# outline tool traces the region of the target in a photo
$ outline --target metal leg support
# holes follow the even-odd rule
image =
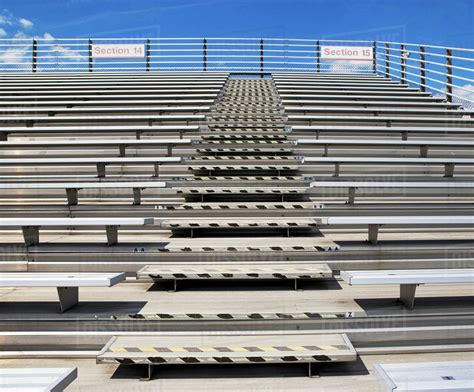
[[[39,227],[37,226],[25,226],[21,228],[23,229],[22,230],[26,246],[38,245],[39,243]]]
[[[368,227],[368,239],[371,244],[376,245],[378,241],[378,237],[379,225],[375,224],[369,224]]]
[[[74,188],[70,188],[72,189],[66,189],[66,191],[67,201],[69,206],[76,205],[78,204],[78,189]]]
[[[414,305],[415,295],[417,285],[415,284],[401,284],[400,287],[400,300],[404,305],[406,307],[409,309],[413,309]]]
[[[106,228],[107,241],[107,245],[110,246],[117,245],[118,241],[118,227],[115,225],[107,225]]]
[[[58,287],[57,290],[59,298],[61,312],[64,312],[74,306],[78,304],[79,298],[79,287]]]

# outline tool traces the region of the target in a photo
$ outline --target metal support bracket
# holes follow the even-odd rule
[[[349,187],[348,190],[348,204],[354,204],[355,202],[355,198],[356,188],[354,187]]]
[[[375,224],[369,224],[368,227],[368,239],[371,244],[376,245],[378,241],[378,237],[379,227],[381,225]]]
[[[79,287],[58,287],[57,290],[59,298],[61,312],[64,312],[78,304],[79,300]]]
[[[141,188],[133,188],[133,200],[134,198],[133,204],[136,205],[140,205],[141,203]]]
[[[106,228],[107,241],[107,245],[110,246],[117,245],[118,241],[118,226],[114,225],[107,225]]]
[[[22,229],[24,239],[26,246],[31,246],[40,244],[39,243],[39,226],[23,226]]]
[[[445,165],[445,170],[444,177],[453,177],[454,173],[454,169],[455,165],[452,163],[448,163],[446,164]]]
[[[70,189],[66,189],[67,202],[69,206],[77,205],[78,203],[78,189],[76,188],[68,188]]]
[[[334,177],[338,177],[340,173],[340,163],[338,162],[336,162],[335,165]]]
[[[428,157],[428,145],[421,145],[420,148],[420,157],[424,157],[424,158]]]
[[[409,309],[413,309],[414,305],[415,295],[417,284],[401,284],[400,287],[400,301],[403,305]]]
[[[106,176],[106,164],[104,163],[98,163],[96,164],[97,170],[97,176],[100,178],[102,178]]]

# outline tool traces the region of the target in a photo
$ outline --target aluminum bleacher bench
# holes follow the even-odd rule
[[[179,86],[172,88],[134,88],[107,89],[85,90],[70,89],[58,91],[52,90],[27,90],[21,89],[17,91],[4,91],[8,97],[8,99],[16,99],[20,97],[25,97],[33,95],[47,95],[51,97],[65,96],[70,94],[74,94],[78,96],[89,95],[107,95],[112,96],[115,94],[128,94],[132,95],[137,94],[151,94],[161,96],[161,94],[204,94],[202,93],[209,94],[213,93],[217,94],[221,91],[221,86],[211,87],[211,86],[191,88],[183,88],[183,86]]]
[[[55,126],[33,127],[11,127],[11,126],[0,128],[0,141],[7,141],[10,134],[15,135],[19,135],[58,134],[63,134],[76,137],[84,134],[107,133],[114,133],[121,134],[134,133],[139,140],[142,133],[178,133],[182,140],[184,132],[199,132],[200,128],[198,125],[117,125],[95,125],[83,126],[69,125],[67,126]]]
[[[106,176],[106,166],[113,165],[140,165],[153,164],[154,168],[154,176],[159,178],[159,169],[160,165],[165,164],[180,163],[183,159],[180,157],[119,157],[104,158],[100,157],[94,158],[80,158],[70,157],[68,158],[42,158],[38,159],[30,158],[0,158],[0,167],[3,166],[19,167],[24,166],[32,166],[36,167],[43,166],[67,167],[74,166],[96,166],[97,172],[97,176],[101,178]]]
[[[45,87],[53,86],[57,89],[67,89],[71,87],[82,86],[87,85],[88,88],[92,87],[123,86],[158,86],[165,85],[180,86],[209,85],[223,84],[227,78],[222,78],[199,80],[162,79],[143,79],[125,80],[121,79],[111,80],[99,80],[91,78],[85,81],[76,80],[62,81],[58,80],[52,81],[47,81],[43,80],[37,81],[28,81],[20,80],[13,82],[9,81],[9,82],[4,81],[1,83],[2,89],[8,89],[12,87],[24,87],[25,89],[34,88],[38,88],[42,89]]]
[[[3,392],[63,392],[77,377],[77,368],[27,368],[10,367],[6,368],[0,368],[0,390]]]
[[[150,100],[150,94],[110,94],[112,95],[103,94],[97,95],[93,94],[89,95],[61,95],[61,101],[58,101],[59,98],[49,95],[34,95],[20,96],[16,95],[13,97],[0,95],[0,104],[6,103],[7,105],[13,102],[18,102],[18,104],[30,105],[39,104],[47,104],[55,102],[62,102],[66,105],[70,102],[74,105],[85,103],[104,102],[102,101],[111,100],[111,102],[119,103],[123,100],[132,102],[136,100],[143,99]],[[184,94],[180,93],[162,94],[159,95],[152,101],[157,103],[166,100],[176,100],[179,102],[194,99],[211,99],[213,102],[219,93],[217,91],[212,93]]]
[[[393,157],[304,157],[304,165],[334,164],[335,168],[334,173],[335,177],[339,176],[341,164],[362,165],[443,165],[445,169],[444,174],[445,177],[453,177],[455,165],[470,166],[474,165],[474,159],[464,158],[453,158],[449,157],[443,158],[415,158]]]
[[[287,110],[300,109],[304,109],[310,105],[320,105],[324,107],[346,106],[381,107],[405,107],[428,108],[430,107],[435,108],[447,108],[456,109],[460,107],[460,105],[452,103],[444,102],[404,102],[389,100],[384,101],[364,100],[347,99],[343,100],[339,100],[335,99],[331,100],[317,99],[298,99],[297,97],[293,97],[293,99],[283,99],[282,104]]]
[[[0,141],[0,150],[17,149],[46,149],[50,150],[55,149],[77,149],[83,147],[88,149],[101,149],[110,147],[114,147],[118,148],[120,157],[126,156],[126,147],[139,148],[152,148],[162,146],[167,147],[167,156],[172,156],[172,149],[176,146],[188,146],[196,143],[190,139],[157,139],[135,140],[129,140],[119,139],[115,140],[103,139],[92,139],[90,140],[65,140],[61,141],[53,140],[31,141],[10,141],[4,142]]]
[[[0,108],[0,115],[11,114],[19,117],[20,115],[41,114],[53,117],[57,114],[74,114],[74,115],[86,113],[122,113],[122,115],[133,114],[139,112],[151,112],[157,114],[161,113],[184,112],[197,113],[211,110],[209,106],[185,106],[171,105],[169,106],[150,106],[130,107],[124,106],[102,107],[69,108],[63,107],[58,107],[46,108],[42,107]]]
[[[0,191],[12,189],[17,190],[29,190],[33,191],[42,190],[60,190],[65,189],[66,194],[68,206],[78,205],[78,191],[84,189],[132,189],[133,193],[134,205],[141,205],[141,195],[143,189],[166,188],[166,182],[95,182],[73,183],[69,182],[39,183],[0,183]]]
[[[154,367],[159,365],[216,364],[261,364],[294,363],[308,364],[308,376],[312,375],[312,364],[320,362],[328,363],[333,362],[351,362],[356,360],[357,354],[348,337],[344,334],[279,333],[229,334],[228,333],[210,334],[201,333],[185,336],[160,334],[133,336],[113,336],[97,356],[96,361],[100,364],[145,365],[149,368],[147,380],[152,378]]]
[[[474,182],[448,181],[450,182],[434,181],[414,181],[410,182],[406,181],[337,181],[315,181],[310,184],[311,188],[320,189],[334,188],[347,189],[348,195],[347,204],[354,204],[355,200],[356,190],[362,188],[374,190],[375,189],[394,188],[404,190],[409,188],[416,189],[435,189],[454,190],[461,189],[474,190]]]
[[[81,273],[34,273],[30,272],[12,273],[0,273],[0,287],[56,287],[58,292],[61,312],[63,312],[78,304],[79,298],[79,287],[111,287],[125,280],[127,274],[123,273]]]
[[[474,223],[474,216],[469,215],[449,216],[421,216],[416,214],[412,216],[345,216],[314,218],[315,222],[320,226],[329,226],[333,225],[344,226],[359,226],[361,225],[368,226],[368,239],[370,243],[377,244],[379,228],[386,225],[407,227],[412,226],[472,226]]]
[[[177,290],[178,281],[189,280],[259,280],[263,279],[280,280],[293,280],[295,291],[298,287],[298,281],[304,279],[311,279],[332,278],[333,274],[332,271],[327,264],[303,263],[294,262],[290,263],[232,263],[232,266],[228,263],[184,263],[180,262],[172,265],[149,265],[144,267],[137,272],[137,279],[151,279],[155,282],[166,280],[173,281],[174,292]]]
[[[383,123],[389,126],[396,123],[414,123],[423,124],[440,123],[451,126],[461,125],[464,126],[471,126],[471,131],[474,124],[474,118],[468,117],[464,118],[458,117],[434,116],[436,117],[402,116],[367,116],[363,115],[357,116],[333,115],[288,115],[288,120],[290,123],[299,122],[308,122],[310,126],[314,122],[341,122],[354,124],[358,122],[374,122]]]
[[[430,104],[439,104],[443,105],[445,103],[445,99],[440,97],[435,97],[428,95],[415,95],[407,97],[408,96],[392,95],[372,95],[340,94],[335,93],[333,94],[309,94],[305,93],[297,94],[288,94],[282,93],[278,95],[284,101],[293,101],[298,102],[300,100],[305,99],[313,103],[324,102],[326,99],[329,102],[333,101],[348,102],[352,102],[356,103],[360,100],[380,101],[384,102],[389,101],[396,101],[402,104],[412,102],[427,102]]]
[[[380,382],[386,392],[447,392],[470,392],[474,390],[474,361],[451,361],[449,362],[431,362],[374,364],[373,370],[375,375]]]
[[[294,142],[298,146],[324,146],[324,156],[328,155],[329,146],[333,146],[338,147],[342,146],[347,147],[371,146],[384,148],[399,147],[407,148],[416,147],[420,149],[420,157],[428,157],[428,147],[457,148],[461,148],[472,149],[474,146],[474,142],[466,140],[431,140],[427,139],[410,141],[406,140],[397,141],[391,140],[372,140],[350,139],[299,139]]]
[[[362,115],[372,114],[376,115],[383,114],[401,114],[409,116],[424,115],[445,116],[444,119],[448,116],[456,116],[460,118],[467,116],[472,116],[474,112],[465,110],[456,110],[441,108],[436,109],[410,108],[357,108],[327,107],[323,106],[317,107],[310,106],[296,107],[291,107],[285,106],[285,112],[292,113],[305,113],[312,112],[329,114],[338,113],[346,113],[351,114],[356,113]]]
[[[13,85],[4,87],[0,86],[0,93],[13,94],[18,91],[22,94],[35,93],[40,91],[43,93],[53,93],[60,94],[65,92],[68,93],[76,93],[92,91],[97,92],[121,90],[125,92],[129,87],[131,90],[146,89],[149,84],[147,83],[129,86],[113,83],[109,85],[97,86],[86,83],[69,87],[58,86],[54,85],[45,85],[41,84],[32,85],[27,87],[23,86],[17,86]],[[151,89],[169,90],[184,89],[188,90],[203,89],[220,89],[223,83],[204,82],[200,82],[196,84],[187,83],[181,84],[155,84]]]
[[[341,278],[350,285],[400,285],[400,301],[408,308],[412,309],[414,305],[416,286],[423,284],[459,284],[463,283],[470,284],[474,284],[474,269],[464,269],[430,269],[408,270],[376,270],[354,271],[341,271]]]
[[[183,122],[187,124],[191,121],[200,121],[205,120],[205,115],[159,115],[147,114],[145,115],[115,115],[93,116],[12,116],[0,116],[0,121],[4,123],[24,123],[28,127],[32,127],[37,123],[69,123],[86,122],[90,123],[99,122],[117,122],[124,123],[134,121],[144,121],[151,125],[156,121],[171,122]]]
[[[124,226],[138,228],[154,224],[154,218],[0,218],[0,230],[13,230],[22,229],[24,240],[26,246],[39,245],[39,229],[53,230],[67,228],[68,230],[72,228],[90,229],[105,228],[107,237],[107,245],[111,246],[118,244],[118,228]]]
[[[291,134],[295,132],[314,132],[316,137],[319,138],[320,133],[349,133],[353,134],[364,133],[379,133],[387,134],[398,133],[402,135],[402,140],[406,140],[408,138],[408,134],[436,134],[440,136],[444,135],[459,134],[467,135],[474,134],[474,129],[469,127],[456,127],[452,126],[446,127],[418,126],[406,127],[408,126],[392,126],[388,127],[374,126],[341,126],[299,125],[288,127],[287,132]]]
[[[4,101],[0,100],[0,107],[5,106],[11,106],[13,107],[21,105],[25,107],[51,106],[53,110],[58,106],[67,108],[87,106],[103,106],[144,105],[178,105],[182,106],[187,105],[209,105],[213,103],[214,99],[177,99],[180,97],[176,97],[173,99],[146,99],[124,100],[115,99],[113,100],[52,100],[47,100],[23,101],[19,100],[13,101]]]

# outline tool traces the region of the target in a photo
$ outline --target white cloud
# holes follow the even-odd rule
[[[6,37],[7,36],[7,32],[2,28],[0,28],[0,38]]]
[[[33,22],[25,18],[19,18],[18,21],[21,26],[26,29],[29,29],[33,27]]]
[[[13,24],[12,19],[9,15],[0,15],[0,25],[11,25]]]

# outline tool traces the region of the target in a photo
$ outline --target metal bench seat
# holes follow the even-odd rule
[[[401,114],[409,116],[414,115],[425,115],[450,116],[454,116],[463,117],[472,116],[474,112],[466,110],[457,110],[442,108],[431,109],[423,108],[365,108],[331,107],[320,105],[322,106],[303,106],[299,107],[285,106],[285,112],[290,113],[309,113],[318,112],[330,114],[339,113],[357,114],[364,115],[372,113],[376,115],[381,113],[386,114]]]
[[[207,106],[178,106],[173,105],[169,106],[154,106],[132,107],[121,106],[105,107],[84,107],[62,108],[27,107],[15,108],[0,108],[0,116],[7,114],[11,114],[17,116],[16,119],[18,119],[19,115],[43,114],[49,116],[53,116],[57,114],[68,114],[97,113],[122,113],[125,115],[129,113],[144,112],[151,112],[155,113],[166,112],[192,112],[190,113],[209,111],[211,107]]]
[[[33,127],[35,123],[71,123],[86,122],[90,123],[99,122],[114,122],[125,123],[135,121],[141,121],[148,122],[150,126],[154,121],[173,122],[181,122],[186,123],[194,121],[204,121],[206,117],[203,115],[159,115],[148,114],[144,115],[114,115],[92,116],[69,115],[67,116],[36,116],[32,115],[24,116],[0,116],[0,121],[4,123],[24,123],[28,127]],[[0,132],[5,132],[1,128]]]
[[[123,101],[128,101],[133,102],[137,100],[144,99],[149,100],[153,97],[153,102],[159,102],[167,100],[176,100],[178,103],[184,100],[197,99],[210,99],[214,101],[218,94],[218,91],[211,93],[185,94],[181,93],[161,94],[154,96],[145,93],[143,94],[102,94],[98,95],[94,94],[88,95],[61,95],[60,97],[48,95],[33,95],[21,96],[15,95],[14,97],[7,95],[4,96],[0,95],[0,106],[4,103],[9,104],[13,102],[18,102],[18,104],[46,104],[58,102],[64,102],[65,105],[71,102],[71,104],[89,103],[108,101],[119,104]]]
[[[472,127],[474,124],[474,118],[450,117],[440,116],[436,117],[424,117],[412,116],[408,117],[402,116],[371,116],[359,115],[361,116],[329,115],[325,116],[321,115],[288,115],[288,122],[309,122],[309,126],[314,122],[344,122],[348,123],[367,122],[381,122],[390,125],[396,123],[415,123],[419,124],[442,123],[447,127],[451,126],[462,125],[467,127],[471,125],[471,130],[474,130]]]
[[[133,85],[129,87],[115,83],[109,85],[97,86],[85,84],[70,86],[72,87],[58,87],[54,85],[49,86],[41,84],[27,87],[21,86],[10,86],[2,87],[4,84],[0,85],[0,93],[5,93],[10,94],[19,91],[23,94],[42,92],[43,93],[49,93],[58,94],[67,93],[94,92],[114,91],[119,90],[127,93],[127,88],[134,90],[145,89],[145,88],[151,84],[148,83]],[[201,82],[196,84],[184,83],[186,84],[169,84],[151,83],[152,89],[168,90],[187,89],[185,90],[206,89],[220,89],[224,83],[213,83]]]
[[[64,167],[85,166],[95,166],[97,171],[97,177],[106,177],[106,166],[115,165],[141,165],[152,164],[154,168],[154,176],[159,177],[159,166],[163,164],[170,164],[183,162],[181,157],[114,157],[106,158],[102,157],[92,158],[80,158],[72,157],[70,158],[0,158],[0,166],[20,167],[25,166],[35,167],[44,166]]]
[[[460,105],[446,102],[416,102],[394,101],[386,100],[388,101],[360,100],[349,99],[341,100],[325,100],[303,99],[296,99],[293,96],[292,99],[282,99],[281,103],[287,110],[306,109],[311,105],[321,105],[322,107],[347,106],[381,107],[399,107],[403,108],[407,107],[424,108],[451,108],[451,110],[460,108]]]
[[[137,94],[144,95],[162,96],[181,94],[181,95],[196,94],[218,94],[221,90],[221,86],[213,87],[208,86],[206,87],[202,87],[190,89],[190,88],[175,87],[166,89],[162,88],[146,89],[148,88],[132,89],[105,89],[87,90],[77,90],[49,91],[45,90],[35,91],[27,91],[23,89],[15,91],[3,91],[6,93],[5,97],[10,100],[26,97],[26,98],[40,95],[50,97],[56,99],[60,97],[64,98],[74,94],[78,98],[86,96],[94,96],[98,99],[101,95],[105,95],[109,98],[113,97],[118,94],[122,95],[126,93],[128,98],[133,98],[133,96]]]
[[[23,101],[18,100],[14,101],[4,101],[0,100],[0,107],[6,106],[6,107],[10,106],[15,107],[22,105],[24,107],[50,107],[54,110],[58,107],[106,106],[143,105],[209,105],[214,103],[214,99],[147,99],[125,100],[113,99],[115,100],[106,99],[101,100],[45,100]]]
[[[90,149],[100,149],[113,147],[118,149],[120,158],[126,156],[126,147],[139,148],[155,148],[161,146],[167,147],[167,155],[172,157],[172,149],[176,146],[189,146],[195,144],[195,141],[191,139],[157,139],[127,140],[123,139],[113,140],[88,139],[80,140],[68,140],[60,141],[54,140],[32,141],[25,142],[14,141],[0,142],[0,150],[17,149],[23,149],[27,150],[36,149],[63,149],[74,150],[83,147]]]
[[[67,388],[77,377],[77,368],[48,368],[44,367],[40,368],[24,367],[26,368],[10,367],[0,368],[0,389],[4,392],[61,392]]]
[[[464,158],[453,158],[449,157],[443,158],[415,158],[393,157],[305,157],[303,161],[304,165],[334,164],[335,166],[334,176],[340,176],[340,164],[363,165],[434,165],[443,165],[445,169],[444,174],[445,177],[453,177],[455,165],[471,166],[474,165],[474,159]]]
[[[263,279],[294,280],[294,287],[296,291],[298,287],[298,280],[305,279],[325,279],[332,278],[333,274],[332,271],[327,264],[305,263],[296,262],[288,263],[274,263],[270,262],[254,263],[243,262],[239,263],[181,263],[158,265],[148,265],[144,267],[137,272],[137,279],[151,279],[155,282],[166,280],[173,280],[175,292],[179,281],[188,280],[241,280],[252,279],[250,280]]]
[[[300,96],[305,95],[335,95],[340,96],[344,94],[348,97],[353,95],[358,96],[364,95],[365,96],[381,96],[385,97],[388,95],[392,98],[397,96],[411,99],[413,97],[421,97],[433,99],[430,93],[425,93],[415,89],[394,89],[390,90],[382,89],[363,89],[355,87],[354,89],[345,89],[342,94],[341,89],[335,87],[324,89],[319,88],[305,89],[298,89],[292,88],[284,89],[280,88],[279,91],[280,96],[287,96],[296,94]]]
[[[465,392],[472,391],[474,387],[474,377],[473,373],[474,361],[469,361],[432,362],[410,363],[398,363],[374,364],[374,373],[383,386],[385,392],[424,392],[428,391]]]
[[[309,91],[313,92],[320,91],[341,91],[374,92],[380,92],[386,94],[401,92],[404,93],[413,93],[422,95],[426,95],[429,93],[422,93],[419,89],[403,86],[365,86],[364,84],[351,86],[338,85],[334,84],[320,85],[296,85],[285,83],[276,83],[276,87],[278,91],[283,93],[288,92],[300,92]]]
[[[218,333],[210,334],[202,333],[184,336],[162,334],[127,336],[115,336],[108,342],[97,356],[97,364],[139,364],[148,366],[148,379],[152,378],[153,366],[168,364],[224,364],[299,363],[308,364],[308,376],[312,375],[311,364],[319,362],[350,362],[356,360],[357,354],[350,341],[345,334],[323,334],[297,333],[279,334],[247,334],[243,333],[235,334]]]
[[[420,157],[427,157],[429,147],[446,148],[459,148],[472,149],[474,146],[474,141],[462,140],[452,140],[448,139],[434,140],[429,139],[408,141],[404,140],[397,141],[391,140],[382,140],[344,139],[299,139],[294,141],[297,146],[324,146],[324,156],[328,156],[328,147],[331,146],[337,147],[341,146],[348,147],[364,147],[371,146],[383,148],[387,148],[400,147],[404,148],[417,147],[420,151]]]
[[[321,132],[338,134],[343,133],[352,133],[356,134],[361,133],[370,133],[393,134],[398,133],[402,136],[402,140],[406,140],[408,138],[408,134],[436,134],[440,136],[443,134],[447,135],[456,134],[461,134],[465,135],[474,134],[474,129],[469,127],[457,127],[450,124],[450,127],[444,126],[392,126],[388,127],[384,126],[362,126],[358,125],[350,126],[346,125],[342,126],[338,125],[294,125],[288,128],[289,133],[302,132],[314,132],[318,139]]]
[[[279,94],[282,101],[293,101],[297,102],[301,100],[307,100],[312,103],[317,104],[321,102],[328,102],[329,105],[332,101],[341,102],[352,102],[356,103],[360,101],[383,102],[381,103],[387,102],[418,103],[416,102],[432,104],[447,104],[444,98],[425,95],[418,96],[418,95],[409,96],[399,95],[373,95],[341,94],[309,94],[305,93],[297,94],[288,94],[282,93]]]
[[[414,305],[416,287],[421,284],[453,284],[474,283],[474,269],[463,268],[465,269],[425,269],[403,270],[378,270],[356,271],[341,271],[341,277],[350,285],[400,285],[400,300],[407,308],[412,309]]]
[[[474,216],[466,215],[434,216],[425,216],[416,215],[412,216],[342,216],[315,218],[316,223],[320,226],[368,226],[368,239],[370,243],[377,244],[378,240],[379,227],[390,225],[402,227],[419,226],[450,227],[472,227],[474,223]]]
[[[79,228],[86,229],[90,229],[105,228],[107,236],[107,244],[110,246],[118,244],[118,227],[128,226],[138,228],[154,224],[154,218],[0,218],[0,230],[14,230],[21,229],[23,232],[24,240],[26,246],[39,245],[39,229],[53,230],[58,228],[63,229]]]
[[[125,280],[126,276],[125,273],[38,273],[30,272],[12,273],[0,273],[0,287],[57,287],[59,298],[61,313],[78,304],[79,300],[79,287],[111,287]]]
[[[0,128],[0,141],[6,141],[9,134],[20,135],[57,134],[63,134],[76,137],[85,134],[116,133],[120,134],[129,133],[134,133],[138,140],[142,133],[178,133],[182,140],[184,132],[199,132],[201,126],[197,125],[88,125],[84,126],[70,125],[66,126],[45,126],[25,127],[7,126]]]
[[[67,89],[73,87],[97,87],[120,86],[125,88],[129,86],[137,87],[135,86],[159,86],[163,85],[168,86],[179,86],[210,85],[224,84],[227,78],[223,77],[224,78],[209,78],[200,80],[172,79],[162,79],[150,78],[127,80],[122,79],[106,80],[89,79],[85,81],[78,80],[68,81],[63,81],[59,80],[49,81],[42,80],[40,81],[27,81],[23,80],[11,81],[2,81],[0,90],[15,87],[22,87],[26,89],[33,88],[37,88],[41,89],[46,88]]]
[[[36,192],[40,190],[65,190],[67,199],[67,205],[72,206],[78,204],[78,194],[80,190],[87,189],[96,189],[100,190],[107,189],[132,189],[133,193],[134,205],[141,205],[142,191],[144,189],[166,188],[167,183],[159,181],[153,182],[142,182],[91,182],[75,183],[69,182],[47,183],[0,183],[0,191],[13,189],[14,190],[27,190]]]
[[[315,188],[316,190],[329,188],[330,189],[338,188],[347,189],[348,195],[347,204],[354,204],[356,192],[357,189],[365,189],[373,191],[380,189],[401,189],[401,195],[406,196],[404,190],[409,189],[429,189],[431,193],[433,189],[441,189],[451,191],[465,189],[470,191],[474,189],[474,182],[448,181],[395,181],[316,181],[311,183],[311,188]]]

